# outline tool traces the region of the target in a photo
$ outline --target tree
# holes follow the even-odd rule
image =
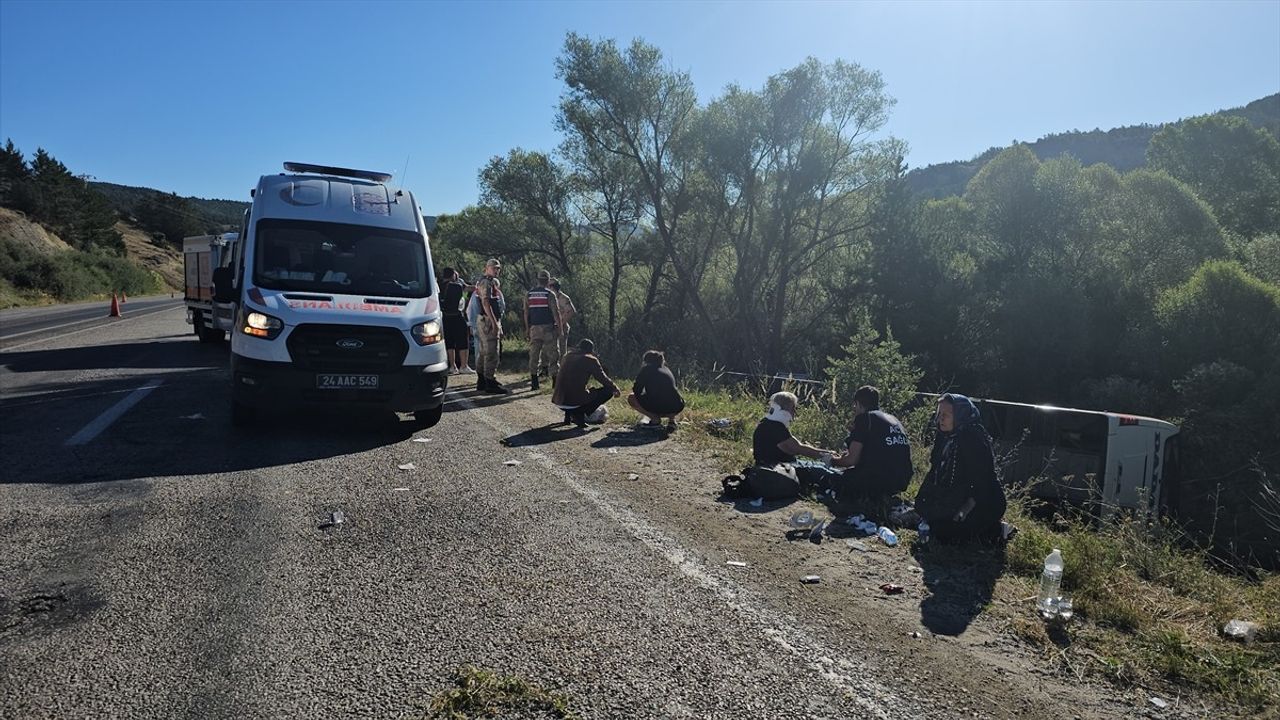
[[[825,65],[811,58],[795,68],[769,78],[761,92],[753,93],[732,87],[704,113],[703,133],[708,181],[717,192],[711,214],[720,219],[735,258],[735,301],[744,328],[759,328],[755,340],[762,347],[766,366],[777,370],[793,337],[810,333],[817,324],[829,319],[830,300],[821,289],[831,283],[814,283],[814,293],[797,292],[820,266],[828,277],[832,259],[866,240],[860,232],[868,228],[877,193],[898,167],[903,149],[898,141],[869,139],[883,127],[892,104],[879,74],[841,60]]]
[[[692,238],[686,238],[682,224],[692,208],[696,164],[690,149],[694,140],[691,130],[698,116],[697,93],[688,74],[664,68],[660,50],[636,39],[623,54],[612,40],[596,42],[571,32],[556,63],[558,75],[567,85],[561,100],[558,124],[565,133],[576,135],[585,143],[630,161],[634,166],[660,240],[683,295],[693,307],[713,355],[718,355],[714,321],[700,295],[698,272],[709,253]]]
[[[1226,360],[1259,373],[1269,367],[1280,350],[1280,289],[1247,274],[1236,262],[1214,260],[1203,264],[1186,283],[1168,290],[1160,297],[1155,309],[1163,350],[1160,354],[1170,377],[1200,364]]]
[[[1151,301],[1164,289],[1183,282],[1205,261],[1225,256],[1227,248],[1212,210],[1185,185],[1162,172],[1138,170],[1124,175],[1116,200],[1114,222],[1110,224],[1109,243],[1122,282]]]
[[[1186,184],[1212,207],[1223,227],[1247,238],[1270,232],[1280,232],[1280,141],[1265,130],[1255,128],[1244,118],[1225,115],[1211,115],[1191,119],[1166,127],[1154,135],[1147,150],[1148,163],[1153,169],[1162,170]]]
[[[570,204],[571,185],[568,172],[545,153],[526,151],[516,147],[504,157],[493,157],[479,175],[482,203],[509,215],[515,237],[491,238],[508,252],[526,253],[543,256],[554,263],[556,272],[570,277],[574,271],[571,258],[584,250],[573,234]]]
[[[198,235],[205,231],[206,227],[187,200],[174,193],[166,194],[152,191],[142,200],[134,210],[133,214],[142,226],[151,232],[161,234],[169,244],[179,247],[185,237]]]
[[[575,136],[563,144],[562,151],[575,168],[574,181],[579,209],[588,231],[608,243],[610,263],[607,318],[609,339],[616,338],[618,297],[624,269],[637,260],[631,251],[634,241],[640,233],[644,202],[640,192],[636,167],[623,157],[604,151],[601,147],[584,142]]]
[[[31,173],[23,155],[10,139],[0,151],[0,206],[9,207],[29,212]]]

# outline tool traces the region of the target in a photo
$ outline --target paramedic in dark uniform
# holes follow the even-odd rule
[[[871,386],[862,386],[854,394],[854,419],[850,433],[846,439],[844,453],[832,460],[832,468],[846,468],[836,489],[841,503],[854,498],[884,498],[905,491],[913,474],[910,443],[902,426],[897,418],[880,410],[878,389]]]

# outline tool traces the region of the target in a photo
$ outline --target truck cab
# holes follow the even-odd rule
[[[390,174],[287,162],[283,174],[262,176],[252,194],[253,199],[230,265],[215,272],[216,299],[232,302],[234,322],[231,332],[232,422],[247,425],[261,408],[293,406],[363,406],[411,413],[426,427],[438,423],[449,376],[429,240],[420,208],[410,192],[386,187]]]

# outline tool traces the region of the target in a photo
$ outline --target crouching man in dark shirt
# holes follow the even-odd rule
[[[659,427],[663,418],[668,421],[667,430],[676,430],[676,418],[684,409],[685,403],[676,386],[674,375],[666,366],[664,353],[656,350],[649,350],[643,355],[643,366],[635,380],[632,392],[626,398],[630,407],[647,419],[649,427]]]
[[[879,409],[879,391],[873,386],[862,386],[855,392],[853,406],[855,415],[844,453],[832,460],[833,468],[844,468],[843,476],[835,486],[838,500],[843,503],[850,502],[861,504],[866,501],[876,501],[906,490],[913,473],[910,444],[899,419]]]

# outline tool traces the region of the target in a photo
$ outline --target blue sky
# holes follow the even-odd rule
[[[560,142],[552,122],[561,88],[553,67],[567,30],[627,42],[638,36],[662,49],[671,66],[689,71],[706,101],[732,81],[751,88],[811,55],[825,61],[841,58],[880,71],[897,102],[887,130],[908,142],[912,167],[971,157],[990,147],[1061,131],[1170,120],[1243,104],[1280,90],[1280,0],[1237,2],[840,3],[600,2],[541,3],[293,2],[76,2],[0,0],[0,138],[10,138],[29,155],[42,145],[75,171],[109,181],[205,197],[246,199],[259,174],[277,172],[285,159],[403,172],[427,214],[455,211],[477,199],[476,172],[489,158],[517,146],[551,151]]]

